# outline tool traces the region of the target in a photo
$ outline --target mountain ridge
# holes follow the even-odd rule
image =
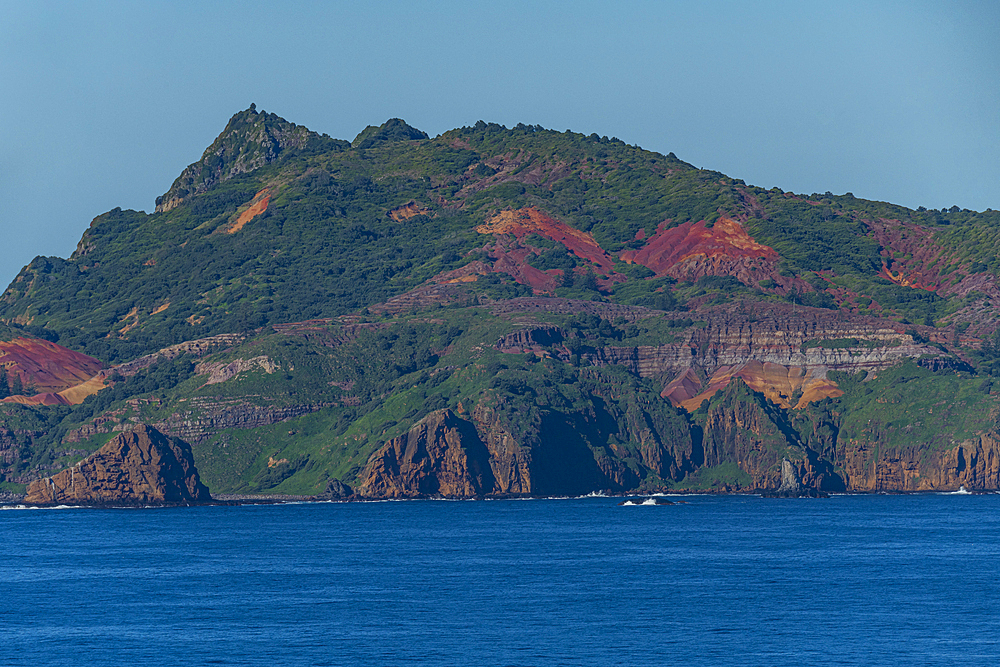
[[[40,336],[104,362],[103,388],[72,406],[0,405],[0,446],[9,462],[0,472],[11,489],[99,447],[118,430],[146,425],[191,442],[197,464],[216,491],[322,493],[327,487],[410,497],[462,488],[471,495],[682,489],[745,490],[778,486],[786,458],[807,487],[823,490],[910,490],[988,483],[1000,407],[991,379],[1000,374],[1000,306],[999,213],[917,210],[830,193],[805,196],[760,187],[607,137],[481,122],[431,137],[398,119],[364,129],[351,143],[319,134],[252,107],[234,115],[200,160],[185,169],[150,214],[116,209],[95,218],[69,259],[36,257],[0,296],[0,317],[11,331]]]

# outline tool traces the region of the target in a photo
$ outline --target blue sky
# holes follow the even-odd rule
[[[397,116],[432,135],[482,119],[511,126],[519,122],[610,136],[760,185],[804,193],[832,191],[911,206],[1000,209],[1000,10],[992,2],[808,2],[704,0],[700,2],[398,2],[18,2],[0,0],[0,280],[5,286],[34,255],[69,256],[92,217],[117,206],[148,211],[186,165],[197,160],[232,115],[251,104],[335,137],[351,139],[366,126]]]

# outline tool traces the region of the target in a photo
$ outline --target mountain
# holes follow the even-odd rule
[[[22,270],[0,298],[0,317],[10,334],[55,347],[44,352],[50,375],[87,386],[55,401],[26,396],[0,404],[0,473],[9,492],[77,462],[121,431],[146,426],[190,443],[198,471],[213,492],[320,494],[378,497],[533,495],[665,489],[742,490],[779,487],[786,459],[805,488],[825,490],[909,490],[1000,487],[995,376],[1000,375],[998,211],[918,210],[831,193],[803,195],[759,187],[606,137],[482,122],[432,137],[397,118],[365,129],[351,142],[333,139],[252,107],[235,115],[199,161],[186,168],[149,214],[116,209],[95,218],[70,258],[38,257]],[[90,362],[70,372],[69,351]]]

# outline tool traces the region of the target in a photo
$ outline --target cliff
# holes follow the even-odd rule
[[[1000,212],[914,210],[846,195],[805,195],[760,188],[611,138],[481,122],[431,137],[398,119],[364,129],[351,145],[251,108],[236,114],[198,160],[179,175],[151,213],[114,209],[94,219],[71,257],[33,259],[0,297],[0,324],[0,360],[15,396],[0,395],[0,482],[17,484],[58,470],[113,435],[143,423],[192,444],[203,478],[219,491],[346,495],[353,488],[369,497],[567,495],[610,490],[775,488],[793,474],[805,489],[906,490],[998,485],[994,441],[999,411],[1000,337],[993,337],[1000,319]],[[18,339],[26,330],[79,351]]]
[[[211,500],[208,488],[201,483],[194,462],[190,446],[180,440],[166,437],[151,427],[141,426],[130,431],[119,434],[98,451],[76,465],[53,476],[32,482],[28,489],[25,503],[32,504],[144,505],[205,502]]]
[[[409,432],[388,442],[371,457],[360,479],[356,492],[361,497],[393,498],[438,495],[453,497],[475,497],[493,493],[495,486],[488,453],[469,423],[456,417],[450,410],[441,410],[427,416],[412,427]]]
[[[844,448],[843,459],[844,473],[848,483],[847,490],[859,492],[906,491],[953,491],[962,486],[968,489],[1000,489],[1000,434],[989,432],[950,448],[928,453],[919,444],[897,450],[887,450],[866,443]]]

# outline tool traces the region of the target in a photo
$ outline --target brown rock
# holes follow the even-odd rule
[[[930,452],[920,445],[894,450],[884,450],[866,442],[851,442],[844,448],[843,465],[850,491],[872,492],[883,491],[953,491],[961,487],[980,490],[1000,488],[1000,435],[989,432],[948,448]]]
[[[463,497],[479,496],[493,491],[493,477],[487,452],[471,424],[459,418],[447,408],[432,413],[413,426],[409,432],[391,440],[373,454],[359,480],[357,491],[358,496],[390,498],[436,495]]]
[[[200,481],[189,445],[181,440],[167,437],[151,427],[141,425],[133,430],[119,434],[98,451],[72,468],[31,483],[24,502],[31,504],[135,504],[139,505],[202,502],[212,500],[208,489]]]

